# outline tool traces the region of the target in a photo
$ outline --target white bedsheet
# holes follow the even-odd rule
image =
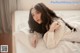
[[[29,34],[28,31],[29,29],[28,24],[26,20],[28,20],[28,16],[29,12],[27,11],[16,11],[15,14],[15,20],[16,18],[15,23],[15,32],[13,32],[14,37],[13,35],[14,38],[15,36],[16,49],[16,53],[80,53],[80,44],[78,43],[73,43],[69,41],[63,40],[65,41],[61,41],[57,47],[53,49],[47,49],[42,39],[40,39],[36,48],[34,48],[30,45],[29,40],[29,36],[28,38]],[[54,11],[56,12],[58,16],[62,17],[66,22],[75,21],[76,19],[79,23],[80,21],[80,11]],[[80,38],[80,34],[78,34],[79,36]]]
[[[30,44],[28,34],[27,34],[23,32],[20,32],[15,34],[16,40],[16,52],[19,53],[80,53],[80,44],[78,43],[73,43],[69,41],[61,41],[56,48],[52,49],[50,49],[46,48],[46,47],[42,39],[40,39],[38,43],[36,48],[33,48]]]

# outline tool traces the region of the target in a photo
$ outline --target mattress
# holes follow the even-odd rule
[[[29,30],[28,21],[29,15],[29,11],[16,11],[14,16],[15,20],[14,21],[14,26],[13,24],[14,28],[13,37],[15,38],[14,41],[15,45],[12,45],[16,47],[13,49],[17,52],[15,53],[80,53],[80,43],[73,43],[70,41],[68,41],[64,40],[66,41],[61,41],[57,47],[53,49],[50,49],[46,48],[45,44],[44,43],[42,37],[39,41],[39,43],[38,43],[36,48],[34,48],[30,45],[29,38]],[[67,22],[69,22],[74,20],[75,21],[76,20],[80,22],[80,11],[76,10],[78,11],[71,10],[63,11],[65,10],[61,11],[54,11],[58,16],[62,18]],[[73,17],[73,20],[72,19]]]

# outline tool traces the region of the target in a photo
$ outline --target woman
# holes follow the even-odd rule
[[[62,38],[64,35],[65,37],[66,32],[65,34],[66,30],[67,29],[68,29],[70,33],[71,31],[76,32],[77,31],[76,28],[71,26],[67,23],[61,18],[59,17],[51,10],[42,3],[39,3],[34,6],[34,7],[30,9],[29,19],[28,24],[29,22],[30,32],[33,33],[34,33],[32,38],[31,39],[31,43],[33,47],[36,47],[36,45],[38,42],[39,36],[37,35],[41,34],[45,43],[47,48],[55,48],[58,44]]]

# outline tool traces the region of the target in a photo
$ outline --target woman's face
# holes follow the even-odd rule
[[[36,9],[32,9],[31,13],[35,22],[38,22],[36,23],[41,24],[42,23],[41,16],[41,12],[37,11]]]

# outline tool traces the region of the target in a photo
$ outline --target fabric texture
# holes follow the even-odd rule
[[[12,14],[16,9],[17,11],[17,6],[16,2],[17,4],[16,0],[0,0],[0,33],[10,33],[11,35],[12,31]]]
[[[65,25],[63,21],[61,20],[57,20],[57,23],[58,21],[60,25],[59,29],[54,32],[52,32],[48,31],[47,34],[46,32],[43,39],[48,49],[49,48],[53,48],[57,46],[57,45],[63,37],[65,32]],[[53,23],[54,23],[54,22],[53,21]]]
[[[75,27],[77,31],[74,32],[74,31],[69,29],[64,23],[62,20],[58,20],[59,24],[61,25],[60,28],[58,30],[56,30],[56,32],[51,32],[49,31],[47,33],[45,33],[44,38],[43,38],[46,45],[47,46],[47,48],[55,48],[59,43],[61,40],[72,41],[72,42],[80,42],[80,38],[79,37],[80,37],[79,32],[80,32],[80,28],[79,28],[80,24],[79,24],[80,22],[78,22],[77,21],[75,22],[73,21],[73,22],[69,23],[70,26]],[[77,23],[76,22],[77,22]],[[71,24],[71,25],[70,25]]]

